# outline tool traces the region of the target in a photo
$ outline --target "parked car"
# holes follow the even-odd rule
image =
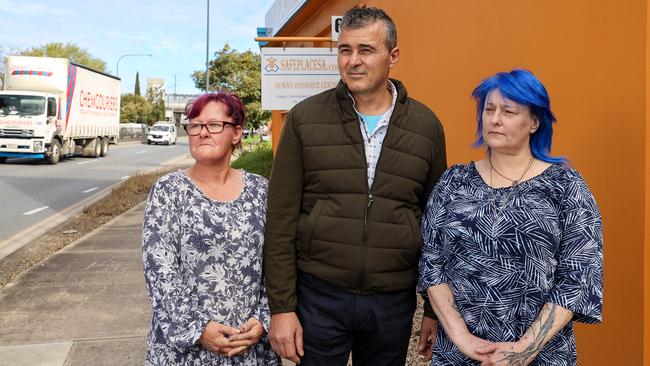
[[[175,125],[167,123],[155,123],[151,128],[147,136],[147,144],[156,144],[163,143],[167,145],[176,144],[177,136],[177,130]]]

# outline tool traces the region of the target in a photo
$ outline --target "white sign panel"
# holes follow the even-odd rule
[[[338,41],[340,30],[340,25],[342,20],[342,16],[332,16],[331,19],[331,35],[332,41]]]
[[[340,78],[337,61],[337,48],[278,48],[262,47],[261,52],[262,96],[262,108],[268,110],[289,110],[296,104],[306,98],[336,86]]]

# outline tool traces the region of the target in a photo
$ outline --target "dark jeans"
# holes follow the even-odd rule
[[[354,366],[404,366],[411,332],[412,320],[416,305],[416,296],[414,288],[395,292],[364,295],[354,294],[306,273],[300,273],[298,277],[298,314],[304,333],[303,337],[305,354],[300,366],[346,366],[351,350]]]

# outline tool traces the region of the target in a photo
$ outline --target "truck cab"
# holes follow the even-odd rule
[[[107,156],[109,144],[116,143],[119,137],[120,91],[120,78],[92,69],[63,58],[20,56],[7,56],[5,60],[3,89],[0,93],[0,164],[8,158],[19,157],[42,158],[51,164],[57,164],[61,157],[77,154],[94,158]]]
[[[39,92],[17,91],[0,91],[0,161],[10,157],[49,158],[58,161],[61,155],[60,142],[53,150],[52,141],[59,131],[60,127],[57,121],[57,101],[55,95]]]

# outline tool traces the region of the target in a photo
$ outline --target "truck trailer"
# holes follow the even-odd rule
[[[0,163],[4,163],[7,158],[43,158],[50,164],[57,164],[63,156],[71,156],[76,153],[92,157],[102,157],[107,155],[110,144],[117,142],[119,134],[120,95],[120,79],[116,77],[61,58],[14,56],[7,56],[5,60],[3,89],[0,93]]]

